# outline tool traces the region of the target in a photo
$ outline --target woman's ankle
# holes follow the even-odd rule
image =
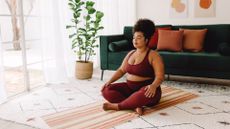
[[[135,110],[135,112],[139,115],[143,115],[143,108],[141,107],[137,107]]]
[[[107,102],[103,104],[103,109],[106,110],[119,110],[118,104],[116,103],[111,103]]]

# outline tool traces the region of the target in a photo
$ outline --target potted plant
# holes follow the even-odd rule
[[[68,4],[70,8],[73,13],[73,18],[72,16],[71,22],[74,24],[70,25],[67,25],[66,28],[72,30],[72,32],[69,36],[72,42],[72,49],[78,58],[76,62],[75,76],[79,79],[88,79],[92,77],[93,69],[93,62],[89,60],[91,56],[96,54],[94,48],[96,48],[99,46],[96,40],[99,36],[97,35],[99,30],[102,30],[103,28],[101,25],[101,20],[104,15],[101,11],[97,11],[94,7],[95,2],[88,0],[69,0]]]

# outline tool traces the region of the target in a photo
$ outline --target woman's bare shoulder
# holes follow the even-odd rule
[[[148,54],[152,57],[160,57],[160,54],[155,50],[150,50],[150,54]]]
[[[134,49],[132,50],[131,50],[127,53],[129,54],[134,52],[136,50]]]
[[[130,51],[129,51],[127,55],[125,56],[128,56],[134,52],[136,50],[134,49]]]

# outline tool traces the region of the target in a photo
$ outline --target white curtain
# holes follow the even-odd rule
[[[136,20],[136,0],[95,0],[97,8],[105,14],[103,20],[103,25],[105,28],[102,32],[102,34],[107,34],[105,35],[112,34],[121,34],[123,31],[124,26],[133,26]]]
[[[75,56],[71,49],[71,42],[68,37],[68,32],[65,27],[71,23],[72,13],[68,6],[68,0],[39,0],[41,7],[41,17],[42,15],[41,26],[42,24],[41,30],[43,42],[42,41],[43,49],[43,60],[45,76],[47,83],[56,83],[67,82],[69,77],[73,77],[75,69],[74,69],[76,57]],[[105,29],[100,32],[100,35],[103,34],[107,35],[112,34],[122,34],[124,26],[131,25],[135,24],[136,18],[136,0],[92,0],[96,2],[95,8],[105,13],[102,24]],[[99,49],[97,49],[97,55],[91,58],[94,62],[94,67],[99,66]]]
[[[41,25],[41,36],[42,40],[41,44],[42,46],[43,62],[43,66],[45,77],[47,83],[60,83],[67,82],[69,77],[73,77],[75,69],[74,69],[76,57],[75,56],[71,49],[71,42],[68,37],[68,33],[65,26],[71,24],[70,20],[72,16],[72,12],[70,10],[68,6],[68,0],[38,0],[40,5]],[[95,7],[100,11],[104,12],[105,16],[104,16],[102,24],[105,28],[100,33],[100,35],[121,34],[123,31],[123,27],[129,25],[133,25],[136,20],[136,0],[94,0],[96,3]],[[6,100],[6,94],[4,84],[3,73],[2,54],[2,50],[1,38],[0,41],[0,104]],[[99,48],[97,54],[92,60],[94,61],[94,67],[99,66],[100,59],[99,58]]]
[[[74,75],[74,69],[75,59],[74,55],[71,50],[71,42],[68,38],[68,35],[65,27],[68,23],[70,20],[69,16],[68,11],[69,10],[67,4],[68,4],[66,0],[40,0],[41,16],[41,30],[42,38],[43,58],[43,62],[45,77],[47,83],[63,83],[68,81],[68,78]]]
[[[136,21],[136,0],[95,0],[97,9],[103,12],[104,14],[103,21],[102,19],[102,24],[104,27],[100,34],[103,35],[123,34],[123,30],[124,26],[133,26]],[[99,48],[98,50],[96,56],[96,62],[98,62],[97,64],[98,66],[100,61]]]
[[[5,100],[6,102],[6,93],[4,85],[4,79],[3,74],[4,70],[3,63],[3,56],[2,47],[1,32],[1,26],[0,29],[0,104],[4,102]]]

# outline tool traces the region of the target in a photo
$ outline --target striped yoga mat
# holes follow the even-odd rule
[[[102,108],[102,103],[104,102],[97,102],[91,104],[64,111],[49,115],[43,117],[44,121],[53,129],[101,129],[110,128],[114,126],[136,118],[138,115],[136,114],[132,111],[104,111]],[[166,86],[162,86],[162,96],[161,100],[159,104],[151,108],[145,109],[144,113],[145,115],[153,112],[159,110],[178,104],[191,99],[197,97],[197,95],[178,89]]]

